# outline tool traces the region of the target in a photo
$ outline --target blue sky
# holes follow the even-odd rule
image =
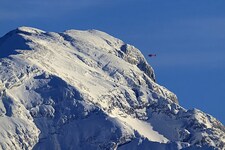
[[[49,31],[56,31],[60,32],[69,29],[96,29],[104,31],[129,43],[140,49],[145,56],[149,53],[157,53],[157,58],[147,58],[150,64],[154,67],[158,83],[166,87],[177,94],[181,105],[187,108],[199,108],[205,112],[213,115],[225,124],[225,50],[225,0],[127,0],[63,0],[41,0],[37,1],[23,0],[19,2],[9,0],[0,2],[0,36],[2,36],[7,32],[20,26],[30,26]]]

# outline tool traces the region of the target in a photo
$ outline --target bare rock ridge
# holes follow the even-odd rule
[[[8,33],[0,39],[0,149],[87,149],[116,149],[120,150],[141,149],[174,150],[178,149],[191,150],[199,149],[206,150],[212,149],[225,150],[225,127],[220,122],[210,115],[196,109],[188,110],[180,106],[176,95],[164,87],[156,83],[154,71],[137,48],[107,34],[103,32],[95,30],[80,31],[78,30],[69,30],[60,33],[43,31],[38,29],[27,27],[21,27]]]

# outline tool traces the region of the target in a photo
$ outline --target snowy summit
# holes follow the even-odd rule
[[[98,149],[107,150],[113,149],[124,150],[143,150],[147,149],[160,150],[173,150],[180,149],[193,150],[200,149],[204,150],[214,149],[225,150],[225,127],[217,120],[210,115],[196,109],[188,110],[180,106],[176,95],[164,87],[156,83],[154,71],[137,48],[126,43],[103,32],[95,30],[82,31],[76,30],[69,30],[61,33],[47,32],[38,29],[26,27],[21,27],[8,33],[0,39],[0,149],[56,149],[67,150],[71,149],[86,150]]]

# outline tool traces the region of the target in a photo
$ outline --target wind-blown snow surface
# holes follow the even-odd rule
[[[61,33],[47,32],[32,28],[25,27],[21,27],[10,32],[0,39],[0,149],[101,149],[174,149],[225,149],[225,128],[221,123],[211,116],[196,109],[192,110],[186,110],[179,105],[176,96],[171,92],[155,82],[155,76],[153,70],[138,49],[130,45],[126,44],[122,41],[102,32],[94,30],[83,31],[71,30]]]

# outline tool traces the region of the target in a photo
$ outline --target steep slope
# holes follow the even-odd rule
[[[0,145],[2,149],[106,149],[217,149],[225,149],[225,128],[221,123],[211,116],[196,109],[192,110],[187,110],[179,106],[176,95],[156,83],[153,69],[147,62],[139,50],[132,46],[103,32],[92,30],[85,31],[71,30],[61,33],[47,32],[37,29],[26,27],[21,27],[8,33],[0,39],[0,118],[2,123],[0,125]]]

